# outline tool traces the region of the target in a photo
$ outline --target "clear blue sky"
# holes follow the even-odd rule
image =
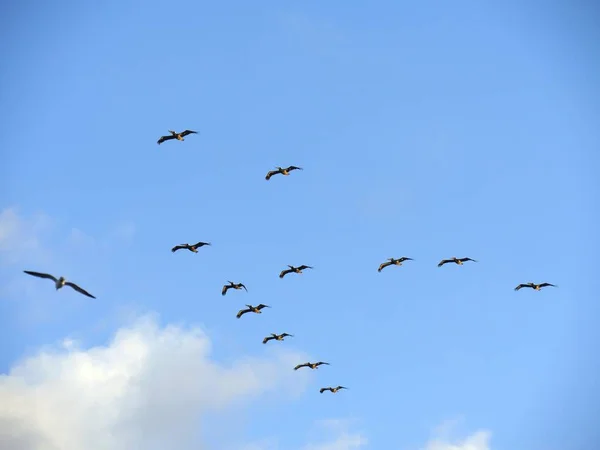
[[[264,353],[263,334],[286,331],[296,336],[282,344],[329,362],[296,402],[255,410],[272,423],[255,420],[248,424],[248,437],[277,435],[290,449],[302,443],[302,434],[316,418],[358,416],[372,448],[407,450],[423,444],[431,428],[449,417],[464,416],[469,429],[491,429],[493,449],[529,450],[580,449],[600,438],[592,428],[598,416],[599,320],[597,271],[600,151],[600,33],[596,25],[600,12],[589,2],[408,2],[265,2],[113,1],[98,3],[69,1],[53,6],[32,1],[2,7],[1,123],[0,209],[13,207],[25,218],[41,212],[51,218],[53,231],[40,238],[55,256],[51,261],[24,258],[0,266],[0,285],[23,279],[22,269],[46,271],[73,279],[98,297],[94,302],[31,277],[38,300],[21,301],[17,290],[5,290],[0,303],[0,370],[5,373],[18,359],[68,335],[79,336],[89,347],[108,343],[124,310],[159,313],[161,323],[203,324],[212,338],[216,360]],[[99,240],[121,224],[131,225],[131,239],[105,247],[61,244],[74,227]],[[260,317],[234,318],[245,302],[273,306]],[[168,129],[200,131],[182,142],[155,143]],[[172,245],[203,240],[214,244],[196,254],[170,251]],[[280,280],[277,275],[287,264],[315,266],[315,270]],[[454,256],[476,258],[480,263],[436,268],[439,259]],[[512,291],[519,282],[555,282],[559,289]],[[268,169],[294,164],[305,170],[264,181]],[[378,264],[390,257],[409,256],[416,260],[377,273]],[[318,396],[319,386],[339,383],[351,388],[335,397]],[[219,293],[227,279],[244,282],[250,292]],[[25,321],[34,302],[42,316]]]

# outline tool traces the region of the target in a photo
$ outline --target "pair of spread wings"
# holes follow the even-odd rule
[[[236,316],[239,319],[243,315],[250,312],[255,312],[255,310],[262,310],[263,308],[267,308],[270,306],[262,304],[257,305],[259,306],[253,307],[250,305],[245,305],[249,307],[247,309],[243,309],[238,312]]]
[[[518,285],[514,290],[517,291],[521,289],[522,288],[528,287],[534,289],[536,288],[536,285],[539,288],[548,287],[546,286],[557,287],[554,285],[546,282],[538,285],[533,284],[535,283],[523,283]]]
[[[63,284],[72,288],[82,294],[91,298],[97,298],[92,295],[85,290],[74,283],[67,281]],[[24,273],[41,278],[50,279],[54,281],[55,283],[58,282],[58,279],[52,275],[48,274],[31,271],[24,271]]]
[[[312,368],[312,366],[329,365],[330,365],[329,363],[325,362],[318,362],[313,364],[309,362],[302,364],[300,364],[294,367],[294,370],[297,370],[303,367],[308,367]]]
[[[171,249],[172,252],[175,252],[181,249],[186,249],[199,248],[206,245],[212,245],[209,243],[203,242],[199,242],[194,245],[186,244],[181,244],[176,246]]]
[[[463,263],[467,261],[478,262],[475,260],[467,257],[465,258],[460,258],[456,260],[452,259],[445,259],[439,262],[438,267],[440,267],[448,263],[456,263],[461,262]]]
[[[168,135],[166,136],[161,136],[157,142],[159,145],[164,142],[168,140],[174,139],[178,139],[176,135]],[[181,136],[182,137],[184,137],[190,134],[197,134],[197,132],[192,130],[186,130],[177,134]]]
[[[395,265],[398,263],[402,264],[401,263],[408,260],[412,260],[412,258],[404,257],[402,257],[398,259],[390,258],[385,262],[380,265],[378,269],[378,272],[380,272],[385,268],[391,265]]]
[[[231,282],[228,282],[231,284],[227,285],[224,285],[222,290],[222,294],[223,296],[226,295],[227,291],[232,288],[236,289],[240,289],[243,288],[247,293],[247,289],[244,284],[240,283],[236,284]]]
[[[273,170],[268,172],[265,178],[268,181],[272,176],[286,172],[289,172],[293,170],[303,170],[302,168],[295,166],[289,166],[288,168],[282,169]]]
[[[322,388],[320,389],[320,393],[322,393],[326,391],[336,392],[341,389],[349,389],[343,386],[338,386],[334,388],[332,387]]]
[[[298,271],[301,271],[305,269],[313,269],[313,267],[312,266],[302,265],[298,267],[292,267],[288,269],[281,271],[279,277],[282,278],[287,274]]]
[[[286,333],[279,335],[272,333],[271,336],[263,338],[263,344],[265,344],[269,341],[272,340],[276,340],[279,338],[289,337],[293,337],[293,335]]]

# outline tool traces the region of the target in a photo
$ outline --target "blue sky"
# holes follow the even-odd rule
[[[0,171],[0,368],[8,397],[11,368],[69,337],[79,343],[81,352],[112,345],[115,332],[150,313],[161,327],[202,327],[213,348],[207,359],[223,368],[242,358],[286,362],[292,351],[332,365],[298,377],[298,395],[255,399],[201,437],[216,449],[255,441],[257,448],[423,448],[437,425],[458,419],[460,439],[488,429],[490,449],[545,450],[583,448],[599,436],[592,426],[598,413],[596,381],[600,360],[595,349],[599,312],[595,263],[597,249],[600,92],[598,11],[587,2],[389,2],[202,2],[62,2],[60,8],[34,2],[0,7],[7,24],[0,32],[5,69],[0,72],[2,152]],[[343,422],[363,443],[316,447],[323,419]],[[23,268],[67,276],[97,296],[95,301],[22,274]],[[200,131],[183,142],[155,143],[168,129]],[[262,316],[234,317],[244,303],[272,305]],[[173,245],[202,240],[214,244],[195,253],[169,251]],[[512,291],[519,282],[555,282],[559,289]],[[294,164],[305,170],[264,181],[268,169]],[[416,260],[377,273],[378,264],[390,257],[409,256]],[[439,259],[470,256],[480,263],[436,268]],[[315,266],[301,276],[276,277],[287,264]],[[296,335],[282,343],[260,344],[266,334],[285,331]],[[226,280],[245,282],[249,292],[219,293]],[[319,395],[318,388],[339,383],[351,389],[334,396]],[[238,443],[218,427],[234,422],[241,430]],[[284,389],[296,382],[282,371]],[[46,381],[47,367],[33,378]],[[174,382],[164,375],[164,389]]]

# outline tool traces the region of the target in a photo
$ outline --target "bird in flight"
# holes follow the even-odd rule
[[[84,295],[95,299],[95,297],[74,283],[68,281],[63,277],[57,278],[49,274],[25,270],[24,273],[31,275],[36,277],[49,279],[54,281],[56,290],[60,289],[65,286],[68,286],[79,292]]]
[[[289,265],[288,264],[289,269],[282,270],[280,274],[279,273],[279,278],[283,278],[286,274],[293,273],[302,274],[303,269],[313,269],[313,267],[305,265],[303,265],[296,267]]]
[[[445,259],[441,261],[438,265],[438,267],[440,267],[448,263],[454,263],[458,265],[463,265],[464,262],[468,261],[477,262],[477,261],[468,257],[462,258],[458,258],[454,257],[450,259]]]
[[[186,249],[191,251],[192,252],[197,253],[198,251],[197,249],[203,246],[209,246],[212,244],[210,243],[202,242],[199,242],[193,245],[187,244],[181,244],[174,247],[171,250],[173,253],[181,249]]]
[[[300,364],[294,367],[294,370],[297,370],[303,367],[308,367],[312,369],[318,369],[318,366],[323,365],[330,365],[329,363],[325,362],[315,362],[317,363],[306,362],[308,363]]]
[[[294,166],[293,165],[286,168],[284,168],[277,166],[276,169],[278,170],[273,170],[268,172],[265,178],[268,181],[273,176],[277,174],[281,174],[285,176],[289,175],[291,171],[296,170],[304,170],[300,167]]]
[[[319,392],[322,394],[322,393],[326,391],[330,391],[335,394],[336,393],[340,390],[343,389],[349,389],[346,387],[342,386],[338,386],[336,387],[329,387],[321,388]]]
[[[293,337],[293,335],[286,333],[279,334],[271,333],[271,336],[265,337],[262,342],[265,344],[269,341],[271,340],[284,341],[284,338],[287,337]]]
[[[251,305],[247,304],[248,309],[243,309],[238,312],[236,316],[239,320],[244,314],[251,312],[258,314],[261,314],[262,312],[261,310],[264,308],[270,308],[270,306],[262,304],[260,304],[255,307]]]
[[[222,296],[226,295],[227,291],[232,288],[236,290],[239,290],[243,288],[247,293],[247,289],[243,283],[233,283],[232,281],[228,281],[229,285],[224,285],[222,289]]]
[[[170,135],[162,136],[159,138],[157,142],[159,145],[167,140],[176,139],[180,141],[184,141],[184,137],[190,134],[197,134],[197,131],[190,130],[186,130],[179,133],[176,132],[171,130],[167,130],[169,131]]]
[[[540,284],[536,284],[532,282],[528,282],[530,283],[524,283],[520,284],[513,289],[517,291],[524,287],[535,289],[533,290],[539,291],[544,287],[550,286],[552,287],[556,287],[558,286],[545,282]]]
[[[409,260],[413,260],[412,258],[406,257],[402,257],[398,259],[390,258],[388,258],[388,260],[380,265],[378,269],[378,272],[380,272],[386,267],[393,265],[401,266],[403,262]]]

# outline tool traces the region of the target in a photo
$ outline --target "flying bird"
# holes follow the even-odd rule
[[[212,244],[210,243],[202,242],[199,242],[193,245],[187,244],[181,244],[174,247],[171,250],[173,253],[181,249],[186,249],[191,251],[192,252],[197,253],[198,251],[197,249],[203,246],[209,246]]]
[[[223,296],[226,295],[227,291],[232,288],[238,290],[242,289],[243,288],[247,293],[247,289],[243,283],[233,283],[232,281],[228,281],[229,284],[223,286],[222,293]]]
[[[403,262],[409,260],[413,260],[412,258],[406,257],[402,257],[398,259],[390,258],[388,258],[388,260],[380,265],[378,269],[378,272],[380,272],[386,267],[393,265],[401,266]]]
[[[524,283],[520,284],[513,289],[517,291],[524,287],[535,289],[533,290],[539,291],[544,287],[550,286],[552,287],[556,287],[558,286],[545,282],[540,284],[536,284],[532,282],[528,282],[530,283]]]
[[[25,269],[24,273],[41,278],[49,279],[54,281],[56,290],[60,289],[65,286],[68,286],[79,292],[84,295],[95,299],[95,297],[74,283],[68,281],[63,277],[57,278],[49,274],[31,271],[26,271]]]
[[[349,389],[346,387],[342,386],[338,386],[336,387],[329,387],[321,388],[319,392],[322,394],[322,393],[326,391],[330,391],[335,394],[336,393],[340,390],[343,389]]]
[[[168,130],[171,135],[161,136],[157,142],[159,145],[167,140],[176,139],[180,141],[184,141],[184,137],[190,134],[197,134],[197,131],[190,130],[186,130],[180,133],[170,130]]]
[[[317,363],[306,362],[308,363],[300,364],[294,367],[294,370],[297,370],[303,367],[308,367],[312,369],[318,369],[318,366],[323,365],[330,365],[329,363],[325,362],[315,362]]]
[[[258,314],[261,314],[262,312],[261,310],[264,308],[270,308],[270,306],[262,304],[260,304],[255,307],[251,305],[247,304],[248,309],[243,309],[238,312],[236,316],[239,320],[244,314],[251,312]]]
[[[293,335],[287,333],[283,333],[279,335],[275,334],[276,333],[271,333],[271,336],[265,337],[262,342],[265,344],[269,341],[271,340],[284,341],[284,338],[287,337],[293,337]]]
[[[273,176],[277,174],[281,174],[285,176],[289,175],[291,171],[296,170],[304,170],[300,167],[294,166],[293,165],[286,168],[284,168],[277,166],[276,169],[278,170],[273,170],[268,172],[265,178],[267,181]]]
[[[438,265],[438,267],[440,267],[448,263],[454,263],[458,265],[463,265],[463,263],[467,261],[478,262],[475,260],[467,257],[463,258],[458,258],[454,257],[450,259],[445,259],[441,261]]]
[[[291,273],[295,273],[302,274],[303,269],[313,269],[313,267],[305,265],[303,265],[296,267],[289,265],[288,264],[289,269],[282,270],[280,274],[279,273],[279,278],[283,278],[286,274]]]

